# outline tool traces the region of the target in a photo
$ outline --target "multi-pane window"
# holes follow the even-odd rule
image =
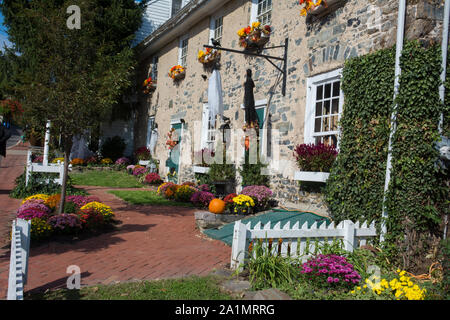
[[[215,19],[214,24],[214,39],[220,42],[222,38],[223,32],[223,17],[219,17],[221,18]]]
[[[308,79],[307,101],[305,123],[305,143],[322,143],[329,145],[339,146],[339,122],[343,104],[343,93],[341,89],[341,69],[318,75]]]
[[[206,142],[206,147],[210,150],[214,150],[216,137],[216,122],[214,121],[212,125],[211,120],[211,116],[209,112],[208,122],[208,126]]]
[[[154,56],[153,59],[152,73],[152,77],[153,81],[157,81],[158,71],[158,64],[159,58],[158,56]]]
[[[340,80],[336,80],[322,84],[316,86],[316,96],[314,126],[314,132],[313,134],[316,144],[321,142],[327,145],[332,145],[337,146],[339,130],[338,125],[340,110]]]
[[[266,25],[270,25],[271,23],[272,9],[272,0],[258,0],[257,15],[257,20],[262,23],[260,24]]]
[[[180,52],[179,65],[186,67],[187,58],[188,48],[188,38],[187,38],[180,40]]]

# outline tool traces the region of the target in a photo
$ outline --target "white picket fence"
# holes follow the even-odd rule
[[[9,300],[23,300],[23,294],[24,286],[27,282],[29,249],[30,243],[30,237],[31,221],[27,221],[22,219],[15,219],[12,226],[10,263],[8,287],[7,298]]]
[[[376,237],[376,233],[375,222],[369,225],[365,222],[361,224],[358,222],[354,223],[348,219],[339,223],[336,227],[333,221],[328,227],[324,221],[319,227],[316,221],[308,228],[306,221],[300,228],[299,221],[291,227],[290,222],[288,222],[282,227],[280,221],[272,228],[270,222],[263,226],[260,221],[251,229],[251,223],[244,224],[240,221],[236,221],[234,228],[232,247],[231,268],[236,269],[243,265],[248,256],[248,250],[250,243],[256,239],[273,239],[272,249],[272,253],[286,256],[307,258],[309,253],[314,251],[316,247],[326,243],[330,244],[338,239],[342,239],[344,249],[350,252],[355,248],[365,245],[370,237]],[[267,247],[269,245],[268,241],[263,241],[263,246]],[[277,244],[280,238],[282,240],[281,245]]]
[[[29,148],[27,156],[26,179],[26,185],[28,185],[28,182],[32,173],[34,172],[49,173],[58,173],[59,177],[55,179],[54,178],[55,183],[60,183],[58,184],[62,185],[63,176],[64,172],[64,164],[59,162],[55,164],[53,163],[33,163],[31,160],[33,150]]]

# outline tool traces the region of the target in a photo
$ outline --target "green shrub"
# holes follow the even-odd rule
[[[110,158],[114,162],[123,156],[126,147],[125,140],[119,136],[115,136],[111,138],[107,138],[101,147],[101,151],[100,151],[103,158]]]
[[[14,188],[10,193],[10,197],[20,199],[25,198],[31,196],[35,194],[57,194],[61,192],[61,186],[57,183],[55,183],[52,179],[56,178],[56,174],[48,173],[31,173],[29,180],[28,185],[26,185],[26,172],[16,178],[15,182],[16,186]],[[82,190],[78,189],[73,186],[72,180],[69,175],[67,178],[67,195],[83,195],[87,193]],[[49,180],[47,183],[47,178]]]

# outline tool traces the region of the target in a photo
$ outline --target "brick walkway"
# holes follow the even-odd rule
[[[81,267],[81,285],[105,284],[138,279],[145,280],[180,277],[192,275],[206,275],[214,269],[220,269],[230,262],[231,248],[221,242],[205,238],[195,227],[194,210],[189,208],[140,206],[129,205],[107,192],[108,188],[94,187],[86,187],[88,192],[101,198],[103,202],[111,206],[121,222],[117,230],[87,239],[71,242],[53,242],[31,248],[28,283],[25,288],[26,291],[43,290],[50,288],[65,287],[68,275],[66,271],[68,266],[75,265]],[[11,187],[11,180],[15,174],[9,172],[9,166],[7,174],[0,170],[0,181],[6,185],[0,185],[5,191],[1,195],[2,210],[0,216],[1,230],[5,231],[4,225],[9,224],[20,201],[7,198],[7,192]],[[0,299],[6,295],[9,264],[9,252],[4,249],[0,253]],[[22,159],[10,157],[7,163],[23,170],[23,166],[14,162]]]

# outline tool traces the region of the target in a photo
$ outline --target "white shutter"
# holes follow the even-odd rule
[[[209,106],[208,104],[204,104],[203,106],[202,121],[202,126],[201,141],[201,145],[202,149],[206,147],[207,145],[208,132],[209,112]]]

